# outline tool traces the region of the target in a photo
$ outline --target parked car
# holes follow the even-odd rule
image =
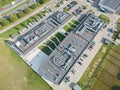
[[[82,65],[82,63],[80,62],[77,63],[80,65]]]
[[[90,50],[94,49],[93,48],[93,46],[91,45],[87,48]]]

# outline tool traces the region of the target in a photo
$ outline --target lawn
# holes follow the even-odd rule
[[[1,44],[0,51],[1,51],[0,54],[0,64],[1,62],[0,69],[0,90],[52,90],[52,88],[31,69],[19,56],[15,53],[5,44],[3,40],[0,40],[0,46]]]
[[[59,45],[59,41],[54,37],[49,38],[57,44],[55,45]]]
[[[74,29],[72,29],[67,25],[62,28],[67,32],[70,32]]]
[[[58,33],[55,34],[55,35],[60,41],[61,42],[64,40],[65,36],[58,32]]]
[[[48,40],[46,43],[46,45],[52,48],[53,51],[56,47],[53,42],[52,42]]]
[[[79,22],[73,19],[73,20],[63,27],[63,29],[67,32],[71,32],[75,27],[76,29],[77,25],[79,25]]]
[[[73,19],[72,22],[77,25],[79,25],[79,22]]]
[[[76,26],[70,22],[69,21],[68,25],[73,28],[77,27]]]
[[[99,18],[105,21],[106,24],[109,24],[110,22],[110,18],[103,14],[102,14],[98,16],[100,17]]]
[[[49,40],[44,43],[46,45],[46,46],[43,45],[42,45],[38,48],[46,54],[49,55],[52,53],[51,49],[52,49],[53,51],[56,47],[53,42],[52,42]],[[61,43],[65,37],[65,36],[58,32],[53,36],[56,36],[59,40]],[[51,37],[50,39],[54,41],[56,44],[57,45],[59,45],[59,43],[55,37]],[[45,47],[48,46],[51,48],[50,50],[48,47]]]
[[[42,45],[38,48],[46,54],[49,55],[53,52],[47,47]]]

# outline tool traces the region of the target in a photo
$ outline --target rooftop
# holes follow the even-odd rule
[[[120,0],[101,0],[99,4],[101,6],[104,8],[114,12],[115,11],[119,9],[120,5]]]
[[[64,23],[71,18],[72,15],[68,13],[59,11],[56,12],[52,15],[48,17],[45,21],[41,22],[40,24],[33,28],[25,34],[17,38],[17,39],[14,43],[14,47],[15,51],[17,51],[20,55],[24,55],[28,53],[30,51],[41,42],[45,40],[46,38],[47,37],[48,37],[54,32],[58,29],[58,27]]]
[[[41,66],[40,64],[40,69],[39,73],[46,78],[51,81],[57,84],[61,84],[60,83],[71,68],[74,64],[79,56],[81,54],[88,44],[88,42],[74,33],[73,32],[69,34],[61,43],[52,53],[53,54],[50,54],[48,59],[46,60],[45,61]]]
[[[95,16],[91,14],[90,14],[86,16],[87,18],[78,26],[74,32],[72,32],[67,36],[66,37],[53,52],[49,55],[48,59],[45,60],[43,64],[40,65],[40,67],[39,74],[41,75],[52,82],[56,84],[60,84],[66,75],[72,67],[83,52],[96,35],[99,30],[100,30],[104,23],[105,22],[99,19]],[[98,28],[93,28],[91,24],[89,26],[89,20],[92,20],[93,24],[95,22],[97,23],[93,25],[96,27]],[[101,23],[98,25],[96,24]]]

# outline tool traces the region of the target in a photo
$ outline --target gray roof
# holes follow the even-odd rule
[[[57,30],[59,26],[63,24],[72,17],[72,15],[68,13],[59,11],[56,12],[52,15],[47,18],[45,22],[41,22],[40,24],[33,28],[25,34],[19,37],[18,38],[15,42],[14,45],[15,52],[16,51],[20,54],[24,55],[26,54],[41,42],[46,39],[46,37],[50,36],[51,34]],[[58,15],[62,16],[62,18],[57,16],[60,16]],[[57,17],[55,20],[54,17]],[[59,21],[60,23],[57,22]]]
[[[105,22],[99,19],[99,18],[92,14],[88,14],[85,18],[84,16],[85,20],[83,19],[81,19],[85,21],[79,21],[83,23],[81,24],[76,28],[75,32],[78,36],[79,35],[86,40],[90,42],[95,36],[99,30],[103,27],[104,23]]]
[[[45,36],[48,36],[52,34],[56,29],[56,28],[46,23],[45,23],[41,26],[39,26],[39,25],[34,28],[22,36],[21,36],[16,40],[14,44],[17,49],[22,53],[23,53],[24,56],[26,54],[31,50],[37,45],[41,42],[46,39]]]
[[[49,56],[49,58],[41,65],[40,66],[39,74],[41,75],[48,80],[49,80],[54,83],[58,84],[62,83],[61,82],[72,67],[83,52],[86,48],[88,45],[93,39],[97,33],[101,28],[99,28],[98,28],[94,30],[91,29],[91,26],[89,26],[86,28],[87,25],[86,25],[89,20],[91,20],[91,16],[92,18],[95,17],[95,18],[97,17],[91,14],[90,14],[86,16],[87,18],[77,27],[75,31],[70,33],[60,44]],[[102,21],[97,18],[98,22],[100,21],[102,22],[99,22],[103,24],[98,24],[102,27],[104,23],[104,21]],[[100,27],[98,26],[96,26],[98,27]]]
[[[61,43],[49,56],[49,57],[46,61],[45,59],[46,63],[45,61],[41,66],[40,64],[40,72],[39,70],[40,75],[41,75],[54,83],[58,84],[62,83],[61,82],[64,78],[68,72],[74,64],[79,56],[79,54],[80,56],[88,44],[88,41],[87,41],[82,38],[78,36],[74,33],[73,32],[69,34]]]
[[[102,21],[95,16],[91,14],[87,14],[84,19],[82,19],[81,23],[75,29],[75,30],[68,35],[66,37],[49,56],[41,65],[40,63],[40,68],[38,72],[37,73],[47,79],[56,84],[60,84],[64,78],[70,70],[72,67],[76,62],[80,56],[86,48],[88,45],[93,39],[99,30],[100,30],[104,23],[104,21]],[[27,53],[31,50],[41,42],[44,40],[54,32],[56,31],[58,26],[54,27],[55,24],[50,21],[55,19],[52,18],[50,16],[47,20],[49,21],[47,23],[43,22],[42,26],[41,23],[39,28],[39,25],[28,32],[24,35],[18,38],[14,44],[14,47],[17,52],[21,52],[23,55]],[[45,35],[41,34],[45,32],[41,32],[47,29],[49,31]],[[94,24],[94,22],[97,23],[101,23],[98,25],[99,24]],[[70,15],[69,18],[71,18]],[[64,23],[63,21],[62,25]],[[91,22],[89,21],[92,20]],[[46,28],[49,27],[48,29]],[[42,37],[40,36],[43,35]],[[22,48],[21,46],[22,43]],[[18,44],[17,42],[18,40]],[[97,28],[94,28],[95,27]],[[18,45],[15,45],[16,44]]]
[[[120,0],[101,0],[99,4],[100,6],[113,12],[117,11],[119,9],[120,5]]]

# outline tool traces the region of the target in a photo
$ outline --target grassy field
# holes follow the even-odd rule
[[[111,90],[120,90],[120,81],[117,76],[120,71],[120,45],[118,46],[111,45],[107,46],[103,45],[96,56],[95,57],[91,64],[89,65],[88,69],[87,69],[82,77],[78,83],[83,89],[84,90]],[[100,62],[97,61],[101,60],[100,61]],[[96,69],[95,67],[96,65]]]
[[[1,51],[0,54],[0,64],[1,62],[0,67],[0,90],[52,90],[52,88],[40,77],[28,66],[27,65],[22,59],[9,48],[6,45],[3,40],[0,40],[0,46],[1,44],[0,51]]]

